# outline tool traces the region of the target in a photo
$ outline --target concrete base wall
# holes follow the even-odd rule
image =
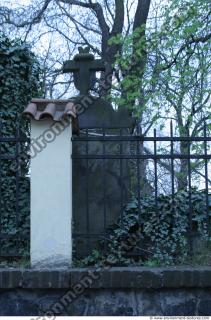
[[[33,316],[33,319],[54,319],[56,315],[89,316],[153,316],[157,315],[164,316],[211,316],[211,268],[202,268],[198,269],[186,268],[157,268],[153,269],[139,268],[112,268],[108,270],[82,269],[58,270],[51,271],[45,270],[0,270],[0,316]]]
[[[211,316],[211,290],[199,290],[195,289],[187,290],[177,290],[172,290],[88,290],[79,298],[61,311],[54,314],[58,316],[107,316],[153,316],[157,315],[164,316],[191,316],[195,315],[204,316]],[[41,317],[38,319],[54,319],[53,314],[48,312],[52,305],[56,304],[60,297],[65,294],[65,290],[52,290],[0,290],[0,316],[26,316]]]

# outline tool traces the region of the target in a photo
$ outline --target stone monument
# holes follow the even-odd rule
[[[93,55],[89,53],[89,49],[80,49],[80,52],[70,61],[65,62],[63,70],[65,73],[72,72],[74,76],[74,83],[79,92],[79,95],[71,98],[76,107],[80,132],[80,137],[73,140],[73,228],[76,256],[82,257],[90,253],[92,249],[97,248],[101,235],[105,233],[107,227],[115,223],[121,213],[122,207],[127,201],[129,195],[130,183],[128,160],[124,159],[109,159],[105,156],[111,154],[119,156],[120,152],[125,154],[129,154],[129,142],[114,142],[91,141],[91,139],[104,136],[117,135],[126,133],[133,125],[133,121],[127,108],[123,108],[117,111],[114,110],[113,106],[98,94],[94,94],[94,89],[97,71],[104,71],[104,64],[102,60],[95,60]]]

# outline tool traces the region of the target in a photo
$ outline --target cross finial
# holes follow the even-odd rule
[[[95,60],[93,55],[89,52],[90,48],[88,47],[84,47],[86,48],[79,47],[78,49],[79,53],[74,56],[73,60],[67,61],[64,63],[63,70],[64,73],[72,72],[74,75],[74,83],[75,87],[79,90],[81,96],[82,95],[88,95],[90,89],[92,89],[93,85],[93,77],[95,81],[95,73],[98,71],[104,71],[105,67],[103,61],[98,59],[99,60]]]

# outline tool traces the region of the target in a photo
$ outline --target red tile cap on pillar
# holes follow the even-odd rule
[[[43,121],[48,119],[56,121],[61,121],[65,118],[70,117],[72,118],[73,129],[73,133],[78,134],[79,134],[79,130],[77,118],[77,113],[76,108],[73,102],[69,100],[63,100],[37,99],[32,99],[32,100],[25,109],[23,113],[23,114],[31,119],[33,119],[39,121]]]
[[[63,116],[68,116],[66,115],[71,116],[75,118],[76,118],[76,115],[77,113],[75,105],[71,102],[68,102],[65,108]]]
[[[46,107],[45,106],[45,110],[40,114],[40,119],[50,118],[54,119],[54,118],[56,111],[56,105],[53,103],[48,103]]]
[[[30,117],[35,118],[35,117],[37,113],[37,105],[35,103],[32,103],[28,104],[28,105],[24,111],[24,113],[25,115]]]

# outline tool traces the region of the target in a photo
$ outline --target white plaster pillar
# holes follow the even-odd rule
[[[71,140],[72,134],[71,120],[64,130],[61,130],[62,125],[64,129],[64,123],[60,122],[55,122],[48,120],[39,121],[31,120],[31,267],[65,267],[71,265],[72,255],[72,161],[71,157],[72,153],[72,144]],[[52,124],[56,129],[55,130],[51,128]]]

